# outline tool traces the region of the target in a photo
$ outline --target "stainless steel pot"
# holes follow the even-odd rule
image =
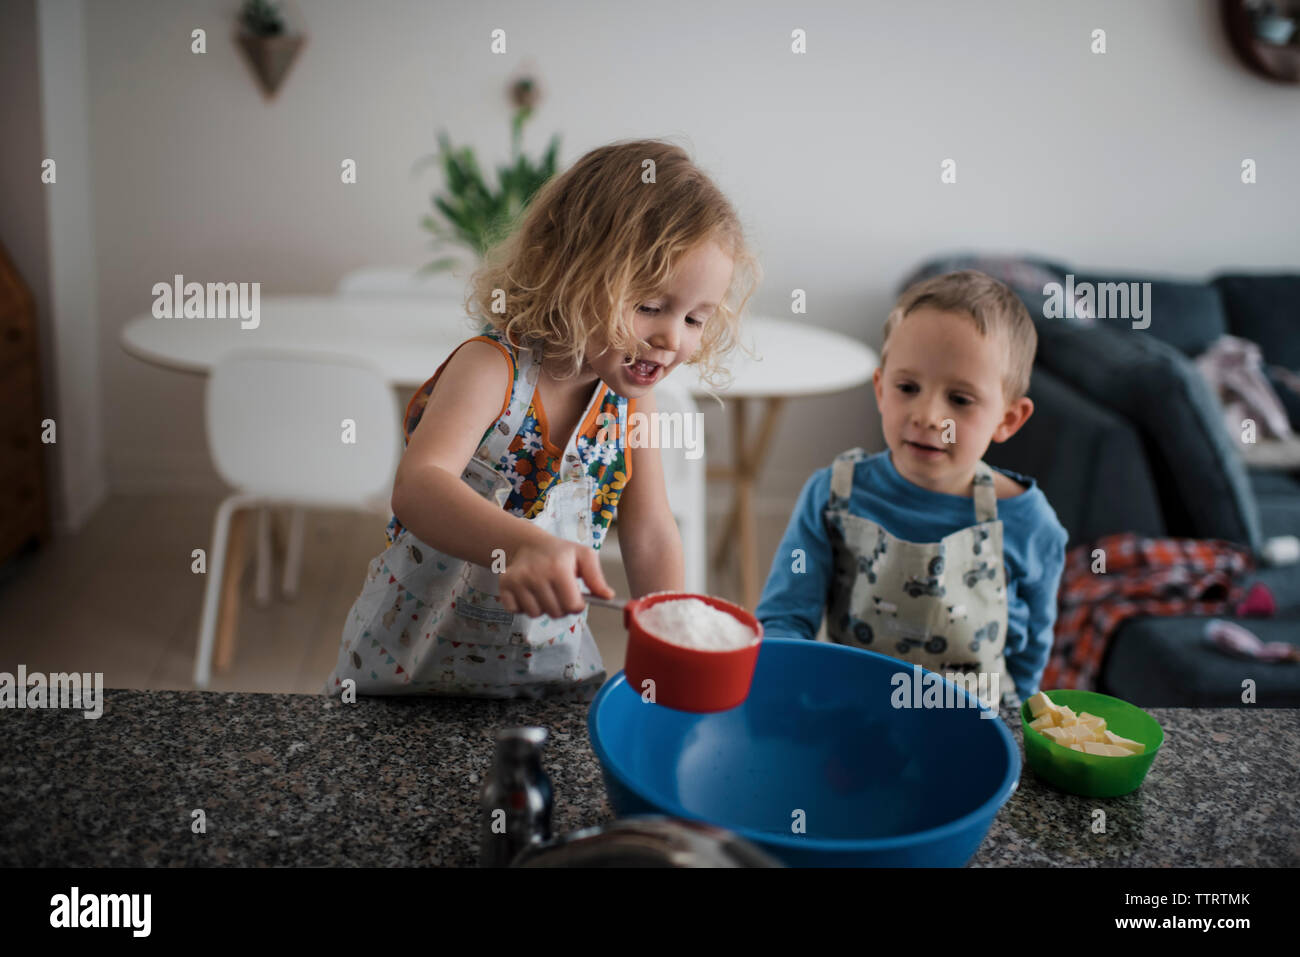
[[[748,842],[729,831],[702,823],[660,816],[648,815],[621,819],[607,826],[579,830],[550,841],[531,845],[517,855],[510,866],[518,867],[781,867],[780,863]]]

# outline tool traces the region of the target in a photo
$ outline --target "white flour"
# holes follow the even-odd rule
[[[717,609],[698,599],[690,598],[658,602],[637,615],[640,625],[648,632],[670,643],[701,650],[720,651],[737,649],[753,643],[757,637],[753,629],[730,614]]]

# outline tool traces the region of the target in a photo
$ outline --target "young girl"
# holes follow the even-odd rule
[[[651,140],[617,143],[594,150],[540,188],[511,237],[492,250],[474,278],[466,309],[482,326],[482,333],[462,343],[410,400],[405,417],[406,450],[396,476],[386,550],[375,558],[344,626],[339,657],[325,692],[339,696],[353,681],[358,694],[420,693],[499,697],[569,694],[588,701],[606,677],[590,628],[578,579],[595,595],[611,597],[596,554],[617,513],[621,549],[633,597],[683,587],[683,549],[669,507],[658,449],[626,446],[632,416],[655,413],[654,386],[683,362],[696,363],[711,382],[719,359],[735,343],[738,321],[759,274],[733,207],[679,147]]]

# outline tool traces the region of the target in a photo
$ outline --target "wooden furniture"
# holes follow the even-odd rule
[[[47,543],[51,536],[44,477],[39,356],[34,302],[30,291],[19,275],[4,249],[0,245],[0,562],[4,562],[29,546]]]
[[[763,585],[758,553],[755,493],[760,473],[776,431],[778,417],[791,399],[846,391],[870,382],[879,358],[867,345],[841,334],[800,321],[755,316],[742,320],[742,342],[750,345],[753,357],[738,349],[728,363],[734,381],[721,394],[731,411],[732,466],[709,466],[708,478],[730,482],[733,487],[732,505],[721,535],[716,540],[713,559],[716,568],[734,560],[740,576],[738,602],[752,612],[757,608]],[[807,474],[828,463],[807,463]],[[848,436],[845,448],[861,442]],[[705,395],[702,383],[691,389]],[[757,422],[751,422],[750,409],[755,410]]]

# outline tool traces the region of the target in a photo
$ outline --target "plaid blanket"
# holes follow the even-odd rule
[[[1254,569],[1254,559],[1246,547],[1220,540],[1149,539],[1130,532],[1102,537],[1093,543],[1074,547],[1067,554],[1058,595],[1058,608],[1053,650],[1039,685],[1043,689],[1068,688],[1094,690],[1111,638],[1123,622],[1134,616],[1209,616],[1229,614],[1242,597],[1241,577]],[[1099,549],[1105,554],[1105,572],[1093,572],[1093,552]]]

